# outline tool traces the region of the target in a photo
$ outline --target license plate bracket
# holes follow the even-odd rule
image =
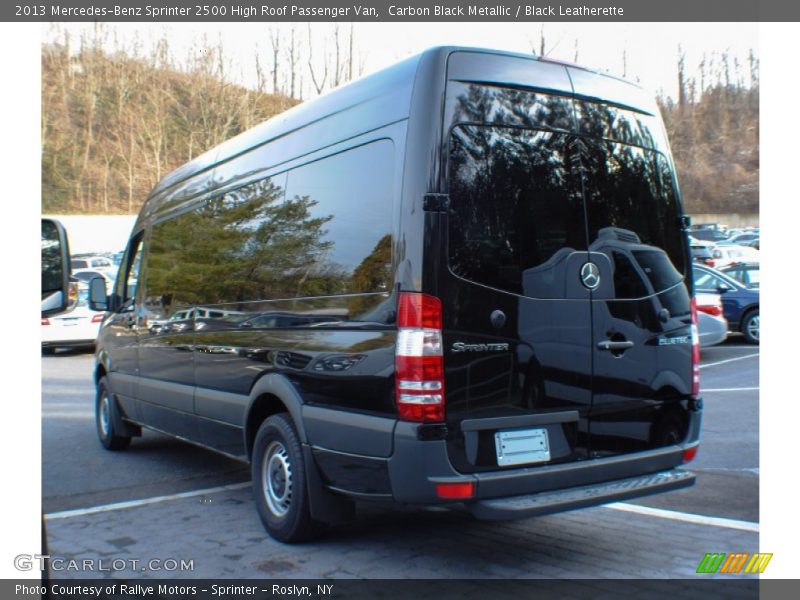
[[[542,428],[499,431],[495,433],[495,443],[497,462],[498,466],[503,466],[547,462],[551,457],[547,430]]]

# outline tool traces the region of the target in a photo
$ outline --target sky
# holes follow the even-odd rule
[[[443,45],[462,45],[530,53],[533,46],[537,47],[543,30],[549,58],[574,61],[577,46],[579,64],[637,81],[653,94],[661,92],[673,97],[677,96],[677,59],[680,47],[685,54],[687,75],[694,76],[702,59],[726,52],[741,64],[743,74],[748,73],[748,54],[752,48],[758,57],[758,24],[746,23],[549,23],[543,25],[535,23],[355,23],[354,28],[355,44],[367,74],[432,46]],[[188,55],[194,45],[205,35],[211,44],[220,41],[233,66],[231,79],[251,87],[255,86],[255,53],[268,61],[270,48],[269,27],[277,28],[285,41],[293,25],[304,46],[308,38],[308,26],[303,23],[187,23],[164,24],[110,23],[103,25],[110,40],[115,37],[124,44],[138,39],[145,51],[157,40],[166,37],[169,41],[172,53],[179,61]],[[312,39],[320,39],[332,33],[333,23],[315,23],[310,25]],[[76,36],[92,29],[93,24],[73,23],[58,26]],[[51,39],[55,35],[50,25],[44,25],[44,40]],[[309,96],[310,81],[306,75],[304,98]],[[316,57],[323,54],[315,47]],[[350,24],[341,24],[346,30]]]

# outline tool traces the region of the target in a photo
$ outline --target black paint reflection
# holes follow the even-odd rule
[[[449,167],[451,210],[450,215],[449,262],[454,273],[469,280],[514,293],[543,298],[558,298],[564,295],[563,283],[552,275],[570,252],[586,249],[585,227],[583,203],[574,176],[574,161],[570,160],[570,138],[564,134],[502,127],[460,126],[453,129]]]
[[[666,252],[674,267],[681,273],[685,273],[687,266],[684,237],[679,220],[681,212],[675,191],[672,174],[666,160],[656,152],[628,145],[600,140],[584,140],[580,147],[590,244],[596,241],[600,232],[609,226],[634,231],[642,243],[659,248]]]
[[[453,123],[473,123],[503,125],[529,128],[571,131],[573,127],[572,100],[567,96],[555,95],[505,87],[496,87],[450,82],[448,89],[448,120]]]

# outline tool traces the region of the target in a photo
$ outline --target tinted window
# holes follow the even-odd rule
[[[265,179],[211,199],[199,207],[154,226],[149,243],[147,272],[147,302],[162,318],[173,315],[177,307],[251,301],[272,293],[286,293],[293,281],[281,279],[287,264],[298,268],[313,261],[318,252],[314,247],[320,235],[321,222],[311,220],[303,203],[283,203],[283,186],[284,176],[272,179]]]
[[[294,169],[289,172],[286,192],[287,202],[306,207],[309,218],[319,223],[319,234],[314,246],[321,255],[298,273],[299,277],[292,295],[301,297],[338,293],[390,292],[393,279],[391,266],[392,260],[393,170],[394,150],[391,140],[381,140]],[[321,287],[314,279],[318,279],[325,284]]]
[[[76,259],[72,259],[71,264],[73,269],[77,269],[88,268],[89,266],[87,261],[86,260]]]
[[[530,128],[544,128],[568,131],[573,129],[573,103],[569,97],[504,87],[484,86],[450,81],[448,85],[448,111],[453,122],[509,125]]]
[[[659,300],[662,307],[667,309],[673,317],[686,315],[690,313],[690,298],[681,274],[677,271],[664,252],[650,250],[634,250],[633,254],[654,289],[659,295]]]
[[[119,271],[119,276],[115,282],[115,292],[120,299],[123,306],[127,309],[133,309],[133,302],[136,297],[141,261],[142,235],[140,234],[129,243],[127,252],[127,256],[122,264],[126,269]],[[94,272],[93,276],[98,275]]]
[[[677,271],[683,273],[686,267],[684,235],[679,225],[680,209],[674,187],[671,171],[665,159],[656,152],[622,144],[598,140],[583,140],[581,154],[582,158],[590,244],[597,240],[602,229],[610,227],[624,229],[634,233],[641,243],[664,250]]]
[[[612,251],[612,255],[614,266],[614,276],[615,298],[626,299],[642,298],[649,295],[645,284],[631,261],[624,253],[617,251]]]
[[[449,261],[452,271],[458,276],[502,290],[535,297],[563,297],[563,286],[556,285],[555,270],[573,250],[586,250],[584,209],[569,158],[568,136],[564,134],[518,128],[463,125],[453,129],[448,167],[451,205],[449,223]]]
[[[682,276],[675,268],[664,253],[659,251],[643,250],[633,250],[633,255],[648,278],[655,291],[659,291],[667,289],[676,285],[682,281]]]
[[[578,120],[578,131],[582,134],[597,138],[602,138],[622,142],[626,144],[665,151],[667,147],[664,131],[659,118],[639,112],[608,105],[577,99],[575,103]]]
[[[157,319],[173,316],[178,307],[195,306],[196,310],[183,316],[243,322],[254,313],[267,310],[259,301],[370,292],[389,292],[392,284],[392,234],[393,144],[383,140],[317,161],[271,178],[263,179],[205,201],[201,206],[154,226],[149,247],[147,273],[147,304]],[[355,315],[363,308],[356,297],[348,306]]]

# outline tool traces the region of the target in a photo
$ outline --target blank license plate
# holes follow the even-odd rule
[[[547,429],[531,429],[495,432],[495,442],[498,466],[503,466],[550,461],[550,453]]]

